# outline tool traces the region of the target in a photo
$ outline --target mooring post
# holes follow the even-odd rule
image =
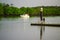
[[[45,21],[45,18],[43,18],[43,8],[41,6],[40,15],[40,19],[42,25]],[[43,29],[45,32],[45,27],[41,26],[40,33],[40,40],[44,39],[43,38]]]
[[[39,14],[40,17],[41,22],[43,18],[43,8],[41,6],[40,12],[40,16]]]

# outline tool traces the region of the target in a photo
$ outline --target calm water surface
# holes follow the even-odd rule
[[[40,40],[40,27],[38,26],[32,26],[29,24],[34,23],[39,23],[40,19],[39,21],[39,17],[36,17],[27,19],[17,18],[1,18],[0,21],[0,40]],[[57,27],[45,27],[45,32],[43,36],[43,40],[60,40],[60,26],[59,28]],[[60,24],[60,17],[45,17],[46,21],[44,22],[49,23],[56,23]]]

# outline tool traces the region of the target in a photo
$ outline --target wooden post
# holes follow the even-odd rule
[[[39,14],[40,17],[41,22],[43,18],[43,8],[41,8],[40,11],[40,16]]]
[[[45,20],[43,22],[43,8],[41,8],[40,13],[40,17],[41,23],[42,25]],[[43,38],[43,26],[41,26],[40,33],[40,40],[44,39]]]

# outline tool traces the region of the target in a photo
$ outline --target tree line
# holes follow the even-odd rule
[[[3,3],[0,3],[0,16],[19,16],[23,14],[29,14],[31,16],[39,16],[41,6],[33,7],[22,7],[20,8],[12,6],[12,3],[11,5]],[[43,8],[43,15],[46,16],[60,16],[60,6],[42,6]]]

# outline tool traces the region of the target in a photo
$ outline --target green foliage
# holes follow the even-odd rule
[[[20,7],[22,8],[13,7],[11,3],[11,7],[9,4],[1,3],[0,4],[0,17],[1,15],[6,16],[11,16],[9,15],[14,16],[19,16],[23,14],[29,14],[31,16],[39,16],[40,10],[41,7]],[[47,7],[42,7],[44,8],[43,13],[44,16],[60,16],[60,7],[54,6],[45,6]]]
[[[25,7],[21,7],[20,10],[20,14],[22,14],[20,15],[25,14],[26,10],[26,8]]]
[[[0,2],[0,15],[3,15],[3,6]]]
[[[44,15],[51,16],[55,16],[58,15],[56,16],[60,15],[60,7],[45,7],[44,10]]]

